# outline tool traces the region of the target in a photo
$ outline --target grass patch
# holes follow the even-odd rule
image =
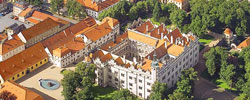
[[[214,38],[213,36],[209,35],[205,34],[207,35],[202,36],[199,40],[199,42],[206,45],[210,43]]]
[[[226,90],[228,90],[234,92],[239,91],[235,88],[230,88],[230,87],[226,82],[221,79],[220,80],[218,75],[215,75],[211,77],[209,74],[207,69],[205,70],[201,73],[201,77],[202,77],[210,81],[215,84],[220,88],[222,88]]]
[[[115,93],[119,91],[120,90],[115,89],[111,87],[104,87],[106,88],[96,85],[94,85],[94,89],[93,90],[95,98],[95,100],[111,100],[114,94]]]

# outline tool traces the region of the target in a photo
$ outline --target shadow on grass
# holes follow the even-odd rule
[[[118,91],[120,91],[116,89],[111,87],[104,87],[106,88],[96,85],[94,85],[93,92],[94,92],[95,100],[111,100],[115,92],[116,93]]]
[[[201,74],[201,78],[202,77],[207,80],[215,84],[216,85],[218,86],[216,87],[223,88],[227,91],[231,92],[237,95],[239,95],[241,92],[235,88],[230,88],[230,87],[226,82],[219,78],[219,75],[210,76],[208,72],[208,69],[204,70]]]

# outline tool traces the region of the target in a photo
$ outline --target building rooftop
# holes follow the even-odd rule
[[[0,88],[0,92],[7,91],[13,94],[18,98],[15,99],[20,100],[44,100],[41,96],[34,92],[14,82],[6,81],[2,86],[2,88]]]
[[[246,39],[237,46],[237,48],[242,49],[248,46],[250,46],[250,37],[249,37]]]
[[[4,16],[0,17],[0,34],[2,32],[8,27],[16,23],[19,25],[20,25],[24,24],[26,28],[32,27],[31,26],[31,25],[23,23],[17,20],[15,20],[10,18],[12,14],[12,12]]]
[[[230,28],[226,28],[224,32],[224,34],[229,34],[229,36],[232,32]]]
[[[25,44],[21,41],[14,38],[12,39],[3,41],[1,46],[1,43],[0,46],[0,55],[3,55],[21,46]]]
[[[27,29],[22,31],[21,32],[25,38],[27,40],[28,40],[41,34],[47,31],[49,31],[49,30],[54,28],[55,27],[59,26],[59,24],[53,20],[49,18],[47,18],[47,19]]]
[[[20,53],[2,62],[0,62],[0,74],[4,80],[6,80],[10,78],[14,75],[15,75],[20,72],[25,70],[29,67],[35,64],[48,57],[46,52],[45,52],[44,48],[40,42],[36,44],[35,45],[28,48]]]
[[[22,17],[23,17],[27,15],[28,13],[32,11],[32,8],[27,8],[18,15]]]
[[[106,8],[107,8],[112,5],[119,2],[119,0],[107,0],[101,1],[101,0],[98,2],[97,2],[94,0],[76,0],[85,7],[87,8],[98,12]]]
[[[68,24],[70,23],[66,21],[61,19],[48,14],[37,11],[34,11],[32,15],[30,16],[32,17],[27,18],[28,21],[34,24],[36,24],[40,22],[46,20],[44,19],[50,18],[57,22],[61,24],[65,24],[63,25]]]

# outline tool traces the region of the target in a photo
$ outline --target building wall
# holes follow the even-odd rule
[[[19,79],[28,74],[27,72],[29,69],[29,72],[32,72],[36,69],[42,66],[48,62],[48,58],[46,58],[38,62],[31,66],[27,67],[28,68],[20,72],[15,75],[14,75],[8,79],[6,80],[11,81],[9,80],[14,81],[15,81]]]
[[[14,6],[13,7],[13,14],[14,16],[18,16],[24,9]]]
[[[0,62],[5,60],[21,52],[25,50],[25,45],[22,45],[18,47],[17,48],[10,51],[3,55],[0,55]]]

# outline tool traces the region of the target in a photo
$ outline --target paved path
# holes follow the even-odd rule
[[[205,48],[201,51],[200,52],[199,56],[200,58],[198,63],[195,67],[195,70],[198,71],[198,76],[199,80],[195,81],[194,89],[193,94],[195,96],[195,100],[206,100],[208,98],[214,98],[214,100],[233,100],[236,96],[236,95],[230,92],[226,91],[218,91],[219,89],[216,85],[209,81],[201,77],[200,74],[206,69],[205,64],[205,59],[203,59],[203,54],[209,50],[211,46],[212,45],[207,45],[209,46],[205,46]],[[212,35],[216,38],[215,41],[212,41],[211,44],[215,44],[218,39],[221,39],[221,36],[216,36]]]

